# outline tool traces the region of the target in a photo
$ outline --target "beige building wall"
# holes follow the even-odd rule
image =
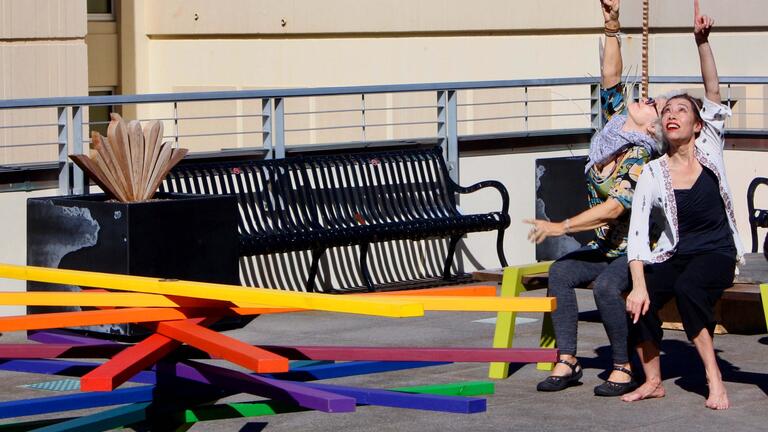
[[[85,0],[0,0],[0,98],[84,95],[93,87],[114,87],[122,94],[458,81],[598,76],[602,25],[596,0],[546,0],[530,2],[502,0],[461,1],[457,0],[290,0],[115,0],[116,22],[87,22]],[[702,7],[718,21],[712,41],[721,75],[763,76],[768,68],[768,56],[762,55],[768,39],[764,0],[702,0]],[[512,226],[505,237],[510,263],[531,262],[534,247],[525,241],[526,227],[518,221],[534,214],[534,159],[584,153],[563,149],[559,150],[462,157],[461,184],[469,184],[492,176],[501,179],[513,193]],[[690,1],[651,0],[651,75],[697,75],[698,63],[692,38]],[[287,135],[288,144],[308,144],[344,140],[405,138],[435,135],[433,126],[383,127],[358,130],[292,132]],[[24,263],[25,199],[33,194],[19,192],[0,194],[0,206],[10,209],[1,216],[0,225],[7,241],[0,249],[0,262]],[[726,158],[737,205],[737,216],[744,241],[748,243],[745,197],[747,184],[768,163],[768,153],[728,151]],[[623,49],[626,69],[636,75],[640,65],[640,2],[625,1],[621,19],[626,33]],[[179,115],[189,117],[259,113],[258,100],[206,104],[179,104]],[[251,131],[260,128],[258,118],[180,121],[178,134],[195,134],[213,130]],[[346,109],[363,103],[356,95],[334,98],[299,98],[286,101],[287,112]],[[261,145],[257,133],[208,138],[190,138],[183,144],[197,151]],[[361,121],[359,114],[293,115],[285,121],[289,129],[317,128]],[[55,146],[0,148],[0,164],[55,159]],[[434,104],[433,93],[366,96],[365,107],[374,108]],[[370,111],[365,120],[371,124],[432,119],[431,110]],[[493,102],[525,97],[520,89],[459,92],[459,103]],[[468,246],[481,266],[497,266],[490,234],[475,234],[468,238]],[[520,119],[501,122],[461,123],[460,134],[476,134],[525,129]],[[768,96],[765,87],[745,86],[732,91],[739,100],[734,110],[766,111],[766,101],[748,102],[743,98]],[[126,119],[168,117],[173,113],[168,103],[122,108]],[[55,127],[35,134],[0,131],[0,146],[55,139]],[[459,107],[461,119],[520,114],[520,107]],[[34,121],[55,122],[55,113],[49,112],[0,112],[0,125]],[[586,127],[589,118],[540,118],[529,123],[528,128]],[[528,97],[544,99],[556,97],[584,98],[585,88],[531,89]],[[584,102],[565,102],[532,108],[530,114],[556,113],[562,110],[589,111]],[[462,200],[466,211],[484,208],[490,199],[482,195]],[[765,118],[734,118],[737,127],[766,127]],[[49,195],[56,191],[41,191],[33,195]],[[168,123],[165,132],[176,132]]]
[[[84,0],[0,0],[0,99],[32,98],[83,95],[88,93],[88,73],[85,41],[86,29],[86,6]],[[0,194],[0,233],[4,238],[0,251],[0,263],[25,264],[26,258],[25,218],[27,197],[51,194],[51,190],[32,193]],[[56,126],[32,130],[28,129],[0,129],[0,164],[11,164],[56,159],[57,146],[53,144],[27,146],[24,144],[49,143],[57,141],[57,131]],[[53,123],[57,121],[56,110],[20,110],[10,111],[0,110],[0,125]],[[3,290],[24,290],[24,282],[2,280]],[[0,307],[0,315],[21,313],[24,309]]]
[[[87,58],[84,40],[86,32],[85,0],[0,0],[0,98],[7,99],[82,95],[87,94],[88,78]],[[0,164],[11,164],[57,159],[57,127],[32,129],[0,129]],[[0,111],[0,124],[55,124],[57,120],[56,110],[33,110]]]

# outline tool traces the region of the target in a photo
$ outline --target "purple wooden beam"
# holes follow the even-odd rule
[[[131,345],[109,344],[87,344],[79,345],[52,343],[44,343],[42,344],[0,344],[0,359],[34,359],[57,358],[109,358]]]
[[[116,343],[111,341],[83,336],[79,334],[65,330],[59,329],[49,329],[51,330],[37,331],[29,331],[27,336],[29,340],[32,340],[40,343],[87,345],[101,345],[112,344],[119,345]]]
[[[329,392],[308,387],[304,384],[285,381],[235,371],[212,365],[190,361],[176,364],[176,376],[215,386],[220,388],[267,397],[277,400],[295,403],[300,406],[325,412],[351,412],[355,410],[355,398],[339,395]]]
[[[491,362],[526,363],[551,362],[557,361],[558,353],[557,349],[539,348],[469,348],[463,347],[449,348],[427,347],[365,347],[343,346],[281,346],[262,345],[258,346],[290,359],[305,360],[367,361],[435,361],[458,362]]]
[[[283,380],[302,381],[310,381],[369,374],[386,372],[451,364],[450,362],[421,362],[373,361],[353,361],[348,362],[314,365],[310,366],[298,367],[288,372],[276,374],[268,374],[266,376]]]
[[[359,404],[415,409],[466,414],[477,413],[486,411],[486,399],[480,398],[404,393],[386,390],[360,388],[316,383],[303,383],[308,387],[354,397]]]
[[[60,360],[0,360],[0,370],[31,373],[80,377],[87,373],[100,364],[98,363]],[[143,371],[133,377],[130,381],[140,383],[155,384],[155,372]]]

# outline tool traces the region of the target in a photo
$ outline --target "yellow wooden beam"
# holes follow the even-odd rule
[[[222,301],[229,301],[238,306],[249,307],[255,304],[270,306],[321,310],[326,311],[392,317],[410,317],[423,316],[424,308],[420,303],[404,298],[382,298],[341,296],[325,294],[289,292],[270,289],[236,286],[220,284],[160,279],[145,277],[37,267],[0,264],[0,277],[14,279],[112,289],[114,290],[188,297]]]
[[[501,297],[471,297],[449,296],[425,296],[409,295],[408,299],[422,304],[425,311],[456,311],[479,312],[550,312],[556,309],[556,299],[553,297],[511,297],[507,298]],[[379,296],[370,295],[369,298],[378,298]]]
[[[36,291],[34,292],[0,292],[0,305],[52,306],[71,306],[94,307],[104,306],[121,307],[233,307],[233,303],[180,297],[170,298],[163,295],[139,293],[117,292],[73,292],[51,291]]]

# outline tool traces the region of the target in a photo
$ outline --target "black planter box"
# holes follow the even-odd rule
[[[122,203],[108,199],[104,194],[78,196],[38,198],[30,198],[27,202],[27,265],[92,271],[230,284],[239,284],[237,222],[239,217],[236,197],[169,194],[158,194],[154,200],[136,203]],[[88,327],[89,332],[105,333],[116,336],[137,336],[145,333],[141,327],[129,324]],[[78,287],[28,282],[27,291],[78,291]],[[52,308],[29,307],[28,312],[51,312]]]

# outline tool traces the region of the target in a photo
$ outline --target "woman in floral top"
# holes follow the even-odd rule
[[[590,209],[562,222],[535,220],[525,221],[533,225],[528,238],[538,243],[549,237],[584,231],[595,230],[596,238],[588,246],[563,256],[552,265],[549,272],[549,292],[556,297],[558,306],[552,316],[560,357],[551,375],[537,386],[538,391],[559,391],[577,383],[583,374],[576,357],[578,310],[574,288],[594,282],[593,293],[611,345],[614,365],[607,381],[595,387],[595,394],[602,396],[618,396],[634,390],[636,386],[632,376],[627,343],[628,332],[623,293],[628,290],[628,275],[626,254],[628,229],[634,189],[643,167],[657,150],[656,129],[658,116],[655,100],[645,100],[627,105],[621,80],[622,62],[618,36],[619,26],[619,0],[601,0],[605,25],[606,40],[601,72],[601,104],[607,125],[593,137],[590,147],[589,161],[585,169]]]
[[[658,310],[674,297],[688,339],[693,342],[704,365],[709,391],[705,406],[715,410],[728,409],[730,404],[717,362],[713,345],[713,332],[715,325],[714,306],[724,289],[732,285],[736,263],[743,255],[743,248],[737,232],[732,204],[733,200],[725,173],[723,155],[725,119],[732,114],[730,108],[721,104],[718,74],[708,38],[713,23],[712,19],[699,13],[698,1],[694,0],[695,18],[695,38],[699,53],[706,98],[703,102],[685,94],[671,97],[662,110],[662,129],[668,149],[665,155],[649,164],[640,177],[635,194],[628,249],[633,288],[625,304],[633,319],[632,338],[637,345],[647,381],[634,392],[623,397],[628,402],[665,396],[660,370],[659,349],[662,333]],[[652,215],[655,223],[664,229],[656,239],[648,233],[649,220]]]

